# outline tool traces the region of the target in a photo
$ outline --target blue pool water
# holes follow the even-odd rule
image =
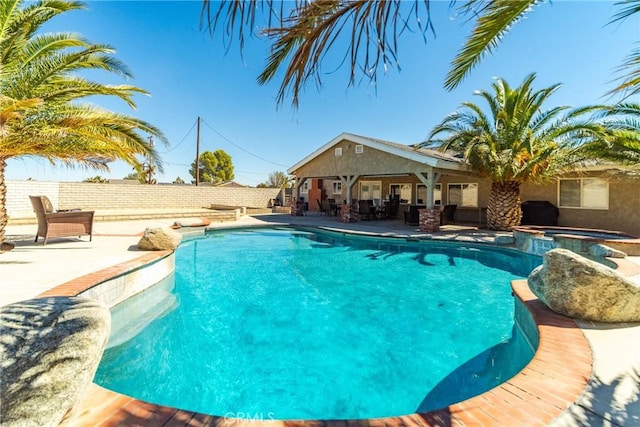
[[[526,276],[540,261],[539,257],[506,250],[480,248],[460,244],[377,239],[289,229],[255,229],[212,233],[203,238],[183,243],[176,253],[175,286],[167,314],[146,326],[135,337],[112,338],[113,347],[106,351],[96,377],[97,383],[113,390],[151,402],[211,414],[257,419],[343,419],[384,417],[436,409],[486,391],[518,373],[534,354],[514,323],[514,306],[509,280]],[[126,317],[127,307],[114,311],[114,321],[121,331],[141,322]],[[158,303],[152,289],[138,298]],[[135,304],[135,297],[124,304]]]

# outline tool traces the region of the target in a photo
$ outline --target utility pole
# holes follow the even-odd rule
[[[147,184],[152,184],[153,180],[153,170],[151,154],[149,154],[147,160]],[[150,135],[148,138],[149,144],[152,149],[154,148],[154,143],[153,136]]]
[[[196,163],[195,178],[195,185],[198,186],[199,184],[199,164],[200,142],[200,118],[198,115],[197,120],[197,131],[196,152],[196,158],[195,165]]]

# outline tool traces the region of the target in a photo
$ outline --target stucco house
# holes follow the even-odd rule
[[[288,173],[294,177],[294,198],[307,202],[309,211],[319,210],[317,200],[332,198],[342,204],[351,205],[348,201],[370,199],[377,205],[398,195],[401,203],[398,215],[413,205],[435,208],[449,204],[457,205],[455,217],[457,223],[484,223],[491,184],[489,179],[478,177],[462,159],[429,149],[416,149],[411,146],[343,132],[289,168]],[[621,167],[609,165],[594,165],[556,179],[545,185],[522,184],[521,201],[548,202],[558,208],[557,225],[614,230],[640,235],[640,179],[621,173],[612,173]]]

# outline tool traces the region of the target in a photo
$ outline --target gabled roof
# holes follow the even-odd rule
[[[235,181],[231,180],[232,181],[227,181],[214,185],[217,187],[226,187],[243,188],[248,187]]]
[[[344,140],[359,144],[394,155],[405,158],[434,167],[455,170],[467,170],[469,165],[462,159],[434,150],[422,148],[416,148],[412,146],[344,132],[322,146],[289,168],[287,171],[290,175],[303,165],[309,162],[323,153],[334,145]]]

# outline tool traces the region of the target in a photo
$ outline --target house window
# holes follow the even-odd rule
[[[559,179],[559,206],[562,207],[592,209],[608,209],[608,203],[609,195],[608,182],[604,180],[596,178],[577,178],[573,179]]]
[[[448,184],[448,204],[454,204],[460,207],[478,207],[478,183],[465,183],[463,184]]]
[[[363,147],[364,149],[363,145],[356,145],[355,148],[355,152],[356,154],[360,154],[363,153]]]
[[[381,199],[382,195],[381,192],[381,181],[362,181],[360,184],[360,200],[373,200],[375,206],[381,206]]]
[[[417,184],[416,188],[417,196],[417,204],[426,204],[427,200],[427,189],[425,185],[421,184]],[[434,188],[434,199],[433,203],[438,206],[442,204],[442,184],[436,184]]]
[[[390,184],[389,187],[389,193],[393,199],[396,196],[400,196],[400,203],[411,203],[411,184]]]
[[[339,148],[335,148],[335,156],[342,156],[342,147],[337,147]]]
[[[341,194],[342,192],[342,182],[340,181],[333,181],[332,188],[333,186],[333,194]]]
[[[301,193],[305,194],[308,193],[309,185],[309,181],[305,181],[301,186],[300,189],[300,193]]]

